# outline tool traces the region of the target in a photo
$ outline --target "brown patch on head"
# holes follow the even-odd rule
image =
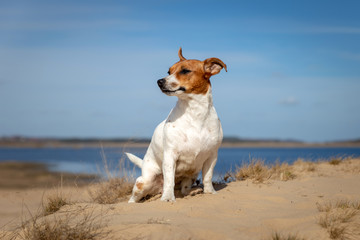
[[[178,53],[180,61],[174,64],[169,70],[169,74],[174,74],[179,83],[179,87],[185,88],[185,93],[202,94],[206,94],[210,86],[211,86],[210,79],[211,76],[219,73],[223,67],[227,71],[226,65],[220,59],[216,58],[209,58],[203,61],[195,60],[188,60],[182,56],[182,49],[180,48]],[[177,86],[172,85],[171,87],[176,88]]]
[[[204,62],[197,60],[183,60],[173,65],[170,69],[170,74],[175,74],[176,79],[179,81],[181,87],[185,87],[186,90],[185,93],[206,94],[210,86],[210,82],[209,78],[206,78],[204,68]]]

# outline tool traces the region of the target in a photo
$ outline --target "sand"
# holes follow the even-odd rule
[[[317,164],[314,169],[308,170],[306,166],[296,166],[296,179],[287,181],[272,180],[262,184],[254,184],[251,180],[231,182],[225,186],[218,186],[216,195],[198,194],[181,198],[177,198],[175,203],[165,203],[156,198],[142,203],[130,204],[123,202],[108,205],[91,203],[86,187],[62,189],[62,193],[76,203],[62,207],[54,216],[61,216],[71,212],[91,213],[99,217],[106,226],[106,230],[111,231],[109,239],[257,239],[270,239],[275,232],[285,235],[291,234],[306,239],[330,239],[328,231],[317,223],[321,214],[317,208],[317,204],[341,199],[354,200],[360,201],[360,158],[336,165],[331,165],[326,162]],[[44,196],[59,192],[59,189],[35,189],[15,190],[1,189],[0,194],[0,226],[7,224],[2,231],[9,231],[21,221],[21,216],[25,216],[23,211],[25,204],[29,212],[35,213],[40,206]],[[356,224],[360,224],[359,218],[355,218]],[[354,235],[356,239],[360,235]]]

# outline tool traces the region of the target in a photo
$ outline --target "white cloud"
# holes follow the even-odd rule
[[[254,32],[269,33],[292,34],[360,34],[360,27],[358,24],[354,25],[351,23],[348,25],[339,26],[333,25],[323,25],[307,21],[302,21],[296,20],[292,18],[285,18],[281,19],[275,18],[248,18],[246,19],[242,19],[242,22],[246,22],[248,25],[239,25],[239,28],[246,31]],[[238,20],[236,17],[234,21]]]
[[[142,21],[124,17],[125,13],[132,11],[129,7],[117,4],[116,5],[88,4],[87,5],[74,3],[70,4],[54,4],[44,4],[40,6],[29,4],[12,5],[0,7],[0,16],[2,20],[0,23],[0,30],[12,30],[19,31],[23,30],[27,31],[48,30],[77,30],[98,28],[115,27],[121,30],[125,28],[128,30],[142,30],[149,29],[150,25],[149,22]]]
[[[118,29],[125,30],[123,29],[132,30],[150,30],[150,25],[146,22],[130,20],[122,19],[95,19],[93,20],[57,20],[35,21],[20,21],[4,22],[0,23],[0,30],[32,30],[30,31],[39,30],[78,30],[99,28],[114,27]]]
[[[2,6],[0,9],[0,16],[11,17],[21,17],[25,15],[37,15],[35,16],[53,15],[62,16],[70,14],[89,14],[114,13],[118,14],[123,13],[130,11],[130,8],[124,5],[119,5],[119,2],[115,5],[93,4],[78,4],[75,2],[70,4],[58,3],[55,2],[46,4],[44,2],[41,6],[28,3],[10,5],[6,6]]]
[[[284,105],[295,105],[299,104],[299,101],[294,97],[291,96],[287,98],[280,101],[279,100],[279,104]]]
[[[305,31],[311,33],[330,34],[360,34],[360,28],[358,27],[351,27],[345,26],[337,27],[327,26],[323,26],[321,27],[314,27],[306,29]]]
[[[316,26],[304,24],[300,24],[294,23],[290,26],[285,26],[281,24],[280,24],[275,28],[270,27],[267,29],[263,29],[264,32],[273,32],[277,33],[294,34],[360,34],[360,27],[344,26],[336,27],[338,26]]]
[[[266,58],[265,56],[260,53],[256,52],[250,52],[234,51],[228,52],[230,51],[187,51],[187,49],[183,49],[184,58],[185,57],[191,59],[191,58],[198,59],[204,59],[210,57],[217,57],[224,61],[226,64],[230,63],[233,65],[264,65],[269,64],[269,62]]]
[[[356,53],[344,52],[340,52],[339,55],[341,58],[349,60],[360,61],[360,54]]]

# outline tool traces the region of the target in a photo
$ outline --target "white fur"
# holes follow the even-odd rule
[[[181,182],[181,191],[185,196],[189,192],[192,184],[201,170],[205,193],[216,193],[213,187],[212,182],[213,170],[217,160],[218,149],[222,141],[223,135],[221,124],[214,107],[213,107],[211,87],[210,85],[207,94],[186,94],[181,91],[167,95],[174,95],[178,96],[178,101],[176,105],[172,110],[166,120],[160,123],[155,130],[150,144],[143,160],[131,154],[126,153],[130,160],[142,168],[142,175],[137,179],[129,202],[137,202],[147,195],[157,194],[162,191],[161,201],[175,201],[174,190],[175,180]],[[174,76],[170,76],[171,80],[174,81]]]

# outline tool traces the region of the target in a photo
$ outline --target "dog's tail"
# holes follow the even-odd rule
[[[136,156],[130,153],[125,152],[126,156],[128,157],[131,162],[132,162],[140,168],[142,168],[143,160]]]

